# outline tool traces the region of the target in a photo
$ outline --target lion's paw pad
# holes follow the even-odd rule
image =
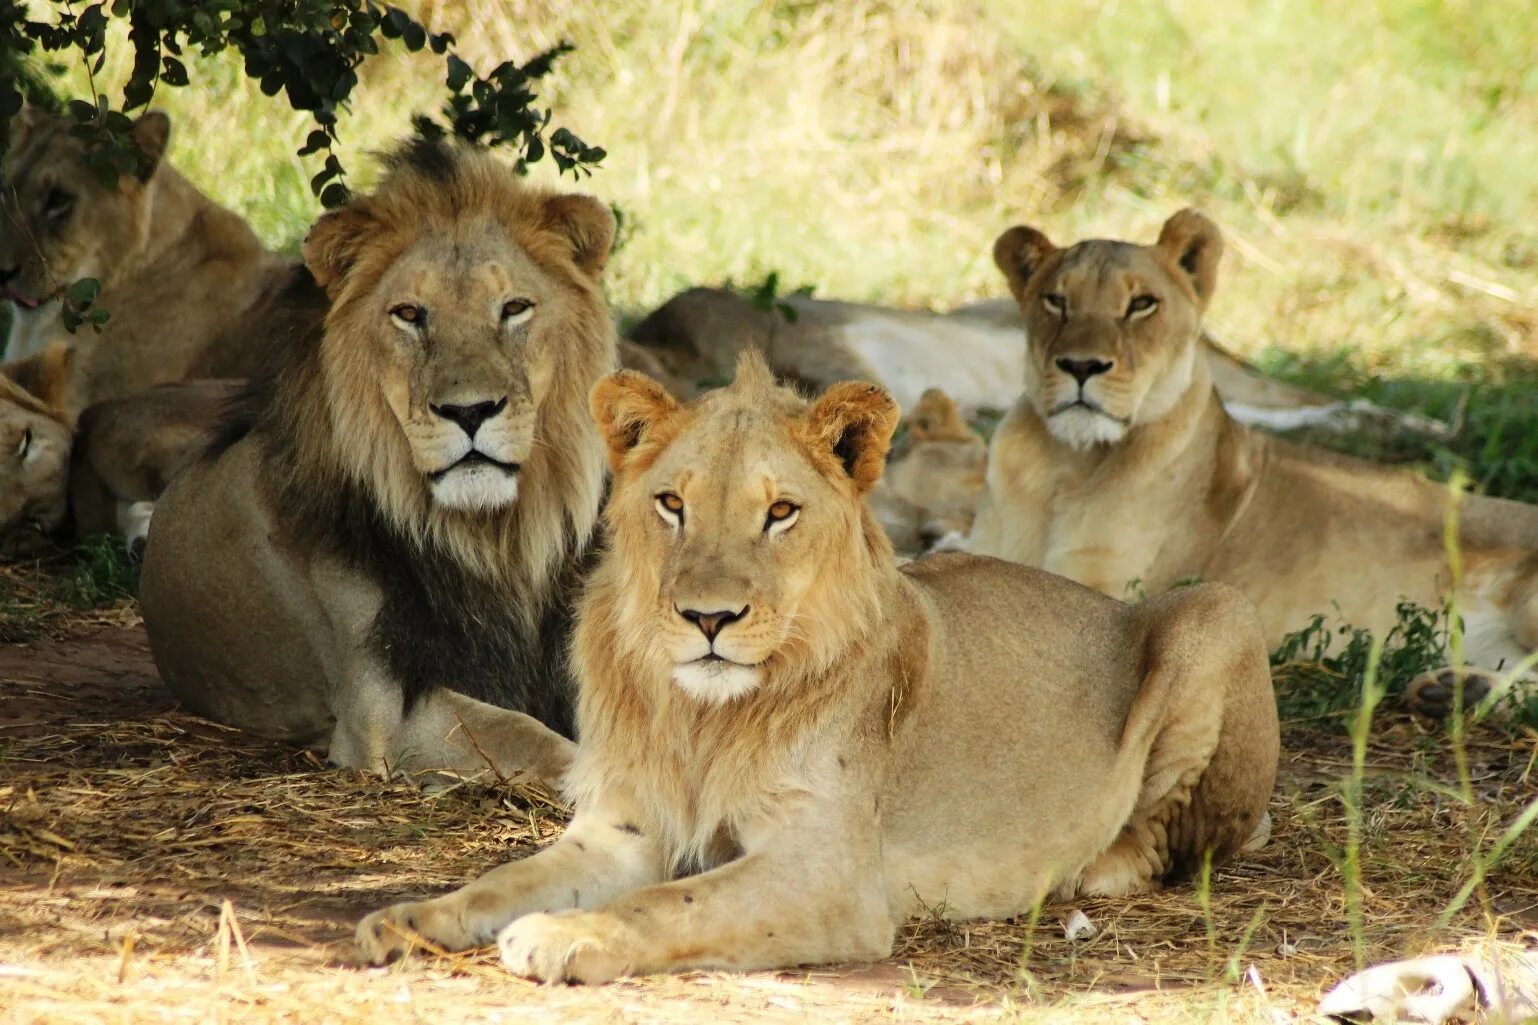
[[[1462,709],[1472,708],[1487,698],[1494,690],[1496,681],[1494,676],[1480,669],[1445,667],[1419,675],[1405,688],[1404,701],[1412,713],[1433,719],[1444,719],[1456,711],[1458,680],[1462,680]]]

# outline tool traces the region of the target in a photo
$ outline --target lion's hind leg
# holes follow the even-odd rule
[[[1122,757],[1142,759],[1142,785],[1132,813],[1115,841],[1081,874],[1080,891],[1093,895],[1118,896],[1149,889],[1164,879],[1192,874],[1208,855],[1217,862],[1248,846],[1262,844],[1270,829],[1267,812],[1279,751],[1279,732],[1263,634],[1254,608],[1233,589],[1215,585],[1181,589],[1146,603],[1139,613],[1149,618],[1145,646],[1148,669],[1124,731]]]

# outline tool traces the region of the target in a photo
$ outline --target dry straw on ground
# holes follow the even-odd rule
[[[1340,862],[1349,832],[1338,789],[1351,770],[1350,741],[1328,725],[1288,725],[1273,841],[1262,853],[1215,872],[1209,888],[1191,884],[1128,900],[1046,906],[1034,922],[913,921],[903,928],[892,960],[870,968],[752,974],[705,973],[583,990],[534,986],[508,977],[487,954],[437,958],[424,954],[385,970],[351,965],[350,927],[361,912],[405,896],[438,892],[552,839],[564,813],[545,793],[465,785],[437,793],[327,770],[313,757],[178,714],[154,679],[140,627],[70,625],[60,639],[0,650],[0,1022],[365,1021],[385,1015],[463,1021],[962,1021],[1101,1015],[1169,1020],[1214,1016],[1273,1024],[1307,1011],[1323,988],[1355,968],[1357,948]],[[1444,735],[1389,715],[1369,745],[1362,855],[1361,954],[1370,962],[1488,938],[1518,941],[1538,922],[1538,842],[1519,840],[1477,895],[1442,928],[1436,921],[1470,873],[1470,851],[1484,849],[1533,793],[1533,740],[1479,727],[1467,744],[1476,801],[1466,806],[1452,795],[1453,762]],[[1066,940],[1062,925],[1076,907],[1099,929],[1090,939]]]

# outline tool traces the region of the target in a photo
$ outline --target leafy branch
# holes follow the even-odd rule
[[[131,112],[148,107],[160,86],[189,86],[188,53],[208,57],[233,48],[243,59],[245,72],[269,97],[282,93],[293,108],[310,114],[314,124],[297,153],[320,160],[310,188],[327,208],[347,200],[346,171],[337,155],[338,120],[358,84],[358,67],[380,51],[381,40],[397,41],[412,53],[427,49],[443,58],[447,98],[437,115],[420,114],[413,123],[425,135],[453,134],[486,145],[514,148],[520,168],[550,155],[562,172],[588,173],[606,154],[563,127],[552,127],[552,112],[537,105],[536,86],[573,47],[563,43],[521,64],[507,60],[483,77],[456,53],[452,34],[431,32],[403,9],[371,0],[114,0],[77,6],[75,0],[55,0],[52,20],[32,20],[22,0],[0,0],[0,153],[8,146],[9,119],[21,109],[29,82],[27,66],[41,54],[74,53],[85,64],[91,97],[73,99],[66,107],[73,133],[85,143],[91,167],[108,183],[115,184],[119,176],[144,170],[130,136]],[[105,65],[111,21],[126,21],[134,64],[115,107],[97,87],[95,79]]]

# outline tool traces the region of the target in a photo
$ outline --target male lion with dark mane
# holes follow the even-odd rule
[[[598,282],[613,238],[613,216],[597,199],[538,189],[487,152],[450,143],[416,141],[392,155],[377,191],[319,218],[303,244],[304,263],[325,294],[297,282],[294,325],[277,331],[286,346],[274,378],[256,388],[209,457],[180,474],[163,497],[152,522],[142,579],[143,612],[156,663],[169,687],[195,712],[260,733],[304,743],[327,742],[334,764],[380,770],[560,774],[570,755],[571,686],[564,658],[571,596],[589,549],[603,486],[603,446],[586,412],[586,393],[615,363],[615,337]]]
[[[211,201],[163,159],[171,131],[171,120],[158,110],[142,114],[129,133],[140,157],[140,169],[107,186],[87,161],[84,143],[70,131],[71,122],[29,105],[13,120],[0,197],[0,300],[12,304],[12,326],[4,358],[12,361],[36,355],[52,342],[67,341],[77,350],[61,409],[72,419],[94,402],[135,394],[154,385],[194,377],[247,377],[264,361],[266,321],[288,275],[288,262],[266,249],[241,217]],[[100,334],[88,328],[69,335],[62,326],[60,296],[77,278],[98,278],[103,289],[95,304],[111,315]]]
[[[1279,748],[1263,637],[1252,607],[1233,588],[1203,584],[1133,607],[1029,567],[953,553],[899,566],[865,499],[880,476],[899,407],[879,386],[839,383],[810,404],[776,383],[759,356],[748,354],[733,385],[681,407],[652,379],[622,371],[595,387],[591,401],[615,475],[605,517],[610,542],[583,596],[576,636],[581,746],[565,785],[577,813],[558,842],[438,899],[386,908],[361,922],[356,936],[366,959],[383,962],[420,937],[451,951],[499,940],[504,964],[533,979],[599,982],[619,976],[713,966],[747,969],[887,957],[901,918],[933,907],[956,919],[1023,914],[1050,894],[1128,895],[1264,840]]]
[[[994,256],[1024,314],[1027,356],[1024,392],[992,439],[985,495],[969,550],[1044,568],[1117,596],[1135,579],[1152,595],[1191,577],[1233,583],[1256,602],[1272,644],[1334,607],[1346,621],[1384,635],[1393,625],[1399,599],[1441,609],[1456,583],[1443,538],[1451,492],[1404,470],[1387,468],[1252,432],[1229,415],[1201,358],[1201,319],[1214,293],[1223,242],[1217,226],[1194,210],[1182,210],[1167,221],[1153,246],[1095,238],[1060,249],[1036,228],[1013,227],[998,238]],[[1510,676],[1538,646],[1538,507],[1466,493],[1457,504],[1463,573],[1459,609],[1466,626],[1464,657],[1483,672],[1444,670],[1421,676],[1406,692],[1411,706],[1428,715],[1446,715],[1460,686],[1476,701],[1490,693],[1500,671]]]

